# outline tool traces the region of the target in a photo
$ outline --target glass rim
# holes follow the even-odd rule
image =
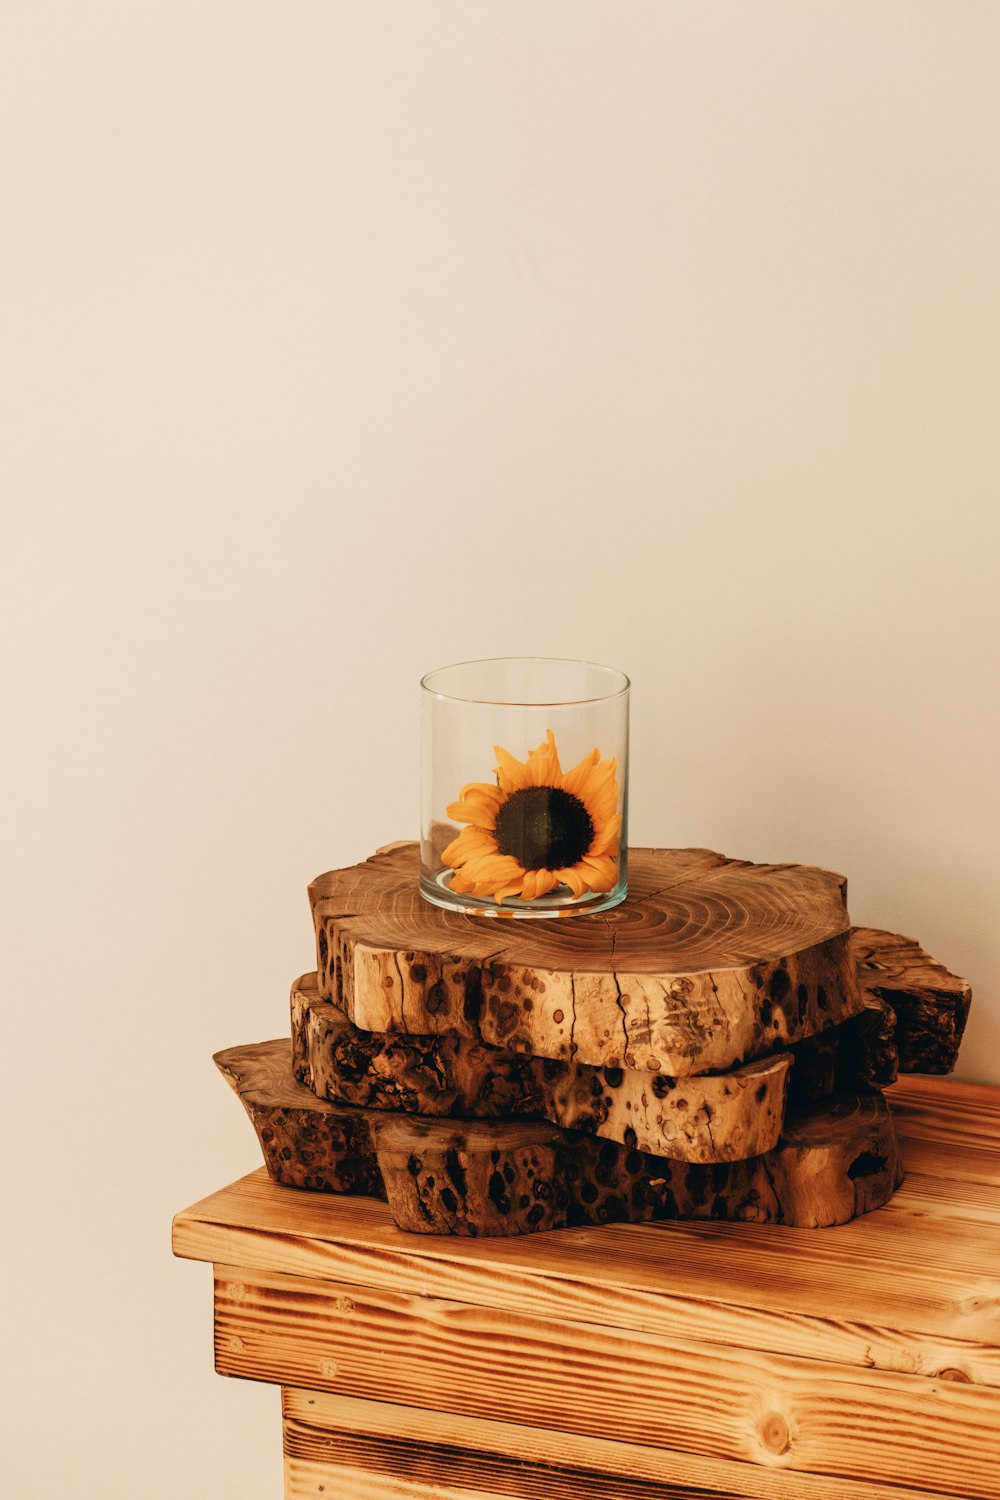
[[[607,702],[627,695],[631,686],[629,677],[621,669],[583,659],[530,656],[510,656],[493,658],[471,659],[448,664],[425,673],[420,680],[420,688],[432,697],[449,702],[519,708],[555,708]],[[445,692],[431,685],[433,679],[445,673],[464,668],[493,665],[500,663],[521,664],[542,663],[549,665],[585,668],[607,674],[620,683],[613,691],[589,695],[581,698],[541,700],[506,699]]]

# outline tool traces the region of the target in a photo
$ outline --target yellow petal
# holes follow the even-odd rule
[[[579,798],[582,793],[582,789],[588,780],[591,770],[600,760],[599,750],[595,749],[563,776],[563,788]]]
[[[584,798],[597,798],[605,791],[616,784],[616,760],[602,761],[593,766],[590,770],[585,781],[580,790],[579,795]]]
[[[503,748],[495,745],[494,750],[498,761],[497,770],[500,788],[505,794],[509,794],[530,784],[527,766],[519,761]]]
[[[458,851],[458,858],[444,861],[448,863],[460,863],[475,857],[480,857],[486,854],[494,854],[498,853],[496,842],[493,835],[479,828],[470,827],[464,830],[466,836]]]
[[[496,823],[496,812],[480,803],[469,800],[448,804],[446,810],[447,816],[455,822],[463,822],[485,830],[492,830]]]
[[[540,786],[561,786],[562,774],[555,739],[552,731],[547,729],[545,742],[531,751],[528,756],[527,769],[531,785]]]
[[[574,866],[561,869],[554,873],[560,882],[566,884],[570,889],[574,897],[578,898],[588,889],[587,884],[580,874],[578,868]]]
[[[605,892],[611,890],[615,883],[617,876],[616,866],[608,856],[600,856],[593,859],[586,857],[580,862],[578,868],[594,892]]]
[[[621,815],[616,815],[607,822],[603,830],[599,830],[588,851],[588,857],[593,858],[608,853],[616,847],[622,820]]]
[[[460,800],[469,797],[480,797],[487,801],[494,802],[499,806],[503,799],[503,794],[500,788],[494,783],[475,782],[467,784],[461,789]]]
[[[463,874],[476,881],[504,881],[523,877],[523,871],[518,862],[511,857],[493,853],[473,854],[463,867]]]
[[[472,853],[477,852],[479,845],[478,841],[483,836],[480,831],[467,828],[462,831],[445,849],[442,853],[442,862],[451,865],[456,865],[469,858]],[[490,840],[491,844],[495,845],[495,841]]]
[[[605,762],[593,769],[584,785],[576,793],[587,809],[595,823],[613,814],[618,803],[618,790],[614,767],[614,762]]]

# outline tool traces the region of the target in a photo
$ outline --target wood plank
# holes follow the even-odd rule
[[[339,1463],[324,1463],[287,1455],[284,1462],[284,1500],[318,1500],[326,1493],[334,1500],[436,1500],[483,1500],[483,1492],[457,1491],[444,1483],[430,1490],[425,1484],[398,1478],[390,1473],[376,1474],[369,1468],[361,1469]],[[496,1491],[487,1500],[496,1500]]]
[[[562,1471],[530,1464],[518,1458],[428,1443],[417,1438],[402,1440],[376,1437],[363,1433],[337,1433],[336,1438],[299,1421],[285,1419],[284,1430],[286,1500],[311,1500],[326,1487],[340,1500],[462,1500],[609,1500],[706,1500],[719,1491],[610,1476],[568,1468]]]
[[[905,1473],[913,1485],[981,1500],[1000,1500],[1000,1390],[685,1341],[619,1332],[612,1339],[598,1326],[539,1319],[512,1319],[505,1313],[453,1302],[219,1266],[216,1272],[216,1361],[220,1373],[320,1389],[532,1425],[542,1413],[549,1428],[601,1437],[612,1422],[620,1440],[813,1473],[889,1484]]]
[[[473,1420],[452,1414],[285,1386],[282,1395],[287,1464],[296,1465],[288,1500],[315,1500],[326,1462],[338,1463],[342,1451],[366,1461],[374,1483],[408,1471],[412,1454],[437,1466],[441,1483],[486,1477],[511,1488],[487,1492],[564,1500],[702,1500],[708,1496],[745,1500],[944,1500],[937,1493],[904,1485],[883,1486],[729,1461],[703,1456],[480,1418]],[[421,1500],[437,1500],[447,1489],[416,1490]],[[346,1488],[342,1494],[361,1500],[379,1492]],[[470,1500],[468,1487],[456,1491],[461,1500]]]
[[[453,1031],[498,1048],[608,1067],[681,1075],[729,1068],[770,1053],[859,1012],[863,1007],[841,876],[811,867],[754,865],[702,850],[629,850],[629,897],[612,911],[560,921],[496,921],[444,911],[419,896],[419,849],[412,843],[375,856],[363,864],[317,877],[309,891],[316,933],[319,989],[365,1031],[431,1034]]]

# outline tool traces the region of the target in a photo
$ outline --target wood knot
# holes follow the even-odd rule
[[[963,1370],[957,1367],[947,1367],[938,1372],[938,1379],[946,1381],[964,1383],[972,1383],[972,1377]]]
[[[765,1417],[760,1432],[760,1439],[763,1446],[770,1452],[774,1454],[782,1454],[788,1451],[791,1445],[789,1429],[786,1420],[778,1413],[771,1413]]]

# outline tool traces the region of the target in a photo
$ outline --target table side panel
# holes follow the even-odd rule
[[[320,1389],[524,1424],[600,1436],[612,1425],[623,1439],[746,1462],[890,1483],[903,1474],[919,1485],[981,1500],[1000,1500],[1000,1390],[972,1385],[657,1337],[547,1319],[512,1319],[507,1313],[450,1301],[221,1267],[216,1278],[216,1348],[219,1373]]]

